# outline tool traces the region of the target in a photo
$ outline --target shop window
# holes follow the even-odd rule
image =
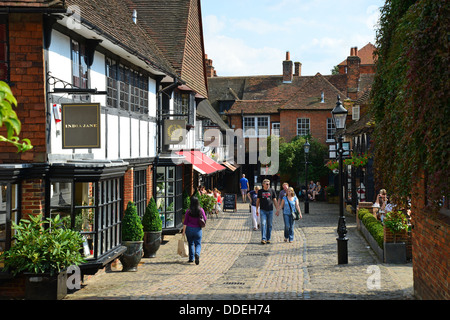
[[[9,43],[8,26],[8,22],[7,15],[0,14],[0,80],[2,81],[9,82]]]
[[[18,195],[18,184],[0,184],[0,254],[11,247],[12,235],[12,231],[11,227],[13,222],[18,223],[18,202],[19,204]],[[0,261],[0,271],[4,266]]]
[[[176,228],[181,222],[182,200],[182,177],[181,166],[161,166],[156,168],[156,200],[157,208],[160,213],[164,229]]]
[[[144,215],[147,204],[147,172],[144,168],[144,170],[138,170],[134,171],[134,198],[133,200],[136,206],[138,214],[141,218]]]
[[[122,205],[121,190],[121,181],[118,177],[117,179],[104,180],[97,182],[51,181],[50,186],[50,214],[52,217],[59,214],[67,226],[79,232],[84,238],[84,254],[86,259],[97,259],[121,244],[120,229],[121,218],[120,215]]]

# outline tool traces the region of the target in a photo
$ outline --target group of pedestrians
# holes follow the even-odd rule
[[[284,241],[290,243],[294,241],[294,214],[296,211],[300,219],[302,217],[299,202],[292,187],[289,187],[288,183],[284,183],[282,189],[277,197],[276,193],[270,186],[270,181],[267,179],[263,180],[262,187],[255,186],[254,190],[247,192],[249,188],[248,180],[243,175],[240,181],[241,192],[243,203],[247,198],[250,199],[253,224],[253,229],[257,231],[260,227],[262,236],[261,243],[266,244],[271,242],[273,218],[274,211],[277,217],[282,211],[285,228],[284,229]],[[195,262],[198,266],[200,262],[202,232],[201,219],[206,222],[207,218],[204,209],[200,207],[198,197],[192,196],[190,200],[190,207],[186,211],[183,226],[182,237],[186,236],[189,249],[189,263]]]
[[[270,186],[270,180],[267,179],[263,180],[262,188],[255,186],[253,190],[247,193],[249,186],[244,174],[240,180],[240,185],[243,202],[246,202],[246,198],[250,199],[253,226],[253,230],[258,230],[260,227],[262,236],[261,243],[263,244],[270,243],[272,228],[274,210],[277,217],[282,211],[285,228],[284,229],[284,241],[292,243],[294,239],[294,215],[296,211],[300,219],[302,216],[298,198],[296,197],[294,189],[285,182],[278,198],[275,192]]]

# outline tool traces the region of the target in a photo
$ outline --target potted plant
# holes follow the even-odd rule
[[[137,266],[141,259],[143,254],[143,238],[144,234],[143,227],[141,220],[137,213],[136,205],[131,201],[129,201],[122,220],[122,241],[123,245],[127,248],[126,252],[121,255],[120,260],[123,266],[122,271],[137,271]]]
[[[388,213],[387,213],[385,218],[383,219],[383,223],[385,227],[385,235],[386,235],[386,230],[390,231],[393,235],[394,239],[393,238],[394,242],[386,242],[386,236],[385,236],[384,249],[384,257],[385,263],[406,263],[406,242],[397,242],[397,235],[406,231],[408,227],[407,224],[407,220],[404,214],[400,211],[393,211]]]
[[[13,223],[13,228],[16,232],[14,236],[15,241],[12,247],[1,255],[0,259],[4,261],[5,269],[11,271],[13,275],[23,273],[25,277],[25,299],[34,300],[61,300],[67,293],[67,276],[66,269],[73,265],[78,265],[85,262],[81,253],[83,243],[83,239],[80,233],[66,228],[59,215],[53,218],[48,218],[43,220],[42,214],[34,216],[30,215],[28,219],[23,219],[17,224]]]
[[[159,248],[161,243],[162,223],[154,198],[152,197],[149,202],[146,208],[142,221],[144,233],[144,258],[152,257],[156,257],[156,253]]]
[[[206,195],[201,195],[201,204],[206,214],[210,214],[213,213],[217,201],[213,196],[205,194]]]

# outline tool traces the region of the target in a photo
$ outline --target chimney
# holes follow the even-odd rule
[[[301,68],[302,64],[299,62],[295,62],[294,65],[295,65],[295,69],[294,76],[301,76]]]
[[[214,69],[213,62],[210,58],[209,60],[207,54],[205,54],[205,61],[206,73],[207,77],[216,77],[216,71]]]
[[[283,83],[290,83],[292,82],[293,74],[293,63],[290,59],[290,54],[288,50],[286,53],[286,59],[287,60],[283,61]]]
[[[353,47],[350,52],[350,56],[347,59],[347,96],[351,99],[355,100],[357,98],[357,94],[359,89],[360,67],[361,60],[358,56],[358,51],[357,47]]]

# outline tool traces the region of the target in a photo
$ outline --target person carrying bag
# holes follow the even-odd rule
[[[290,187],[287,192],[286,196],[284,196],[279,209],[283,208],[283,217],[285,225],[284,234],[284,240],[286,243],[289,239],[289,243],[293,242],[294,238],[294,221],[302,218],[301,210],[300,209],[298,199],[295,195],[295,193],[292,187]],[[297,210],[293,210],[293,205],[294,207]],[[286,206],[286,202],[289,204]],[[278,211],[277,214],[278,216]]]
[[[184,224],[182,234],[186,235],[188,244],[189,252],[189,262],[195,262],[198,266],[199,262],[201,249],[202,232],[202,228],[205,226],[207,218],[203,208],[200,207],[198,198],[192,195],[190,202],[190,208],[186,210],[185,218],[183,224]]]

